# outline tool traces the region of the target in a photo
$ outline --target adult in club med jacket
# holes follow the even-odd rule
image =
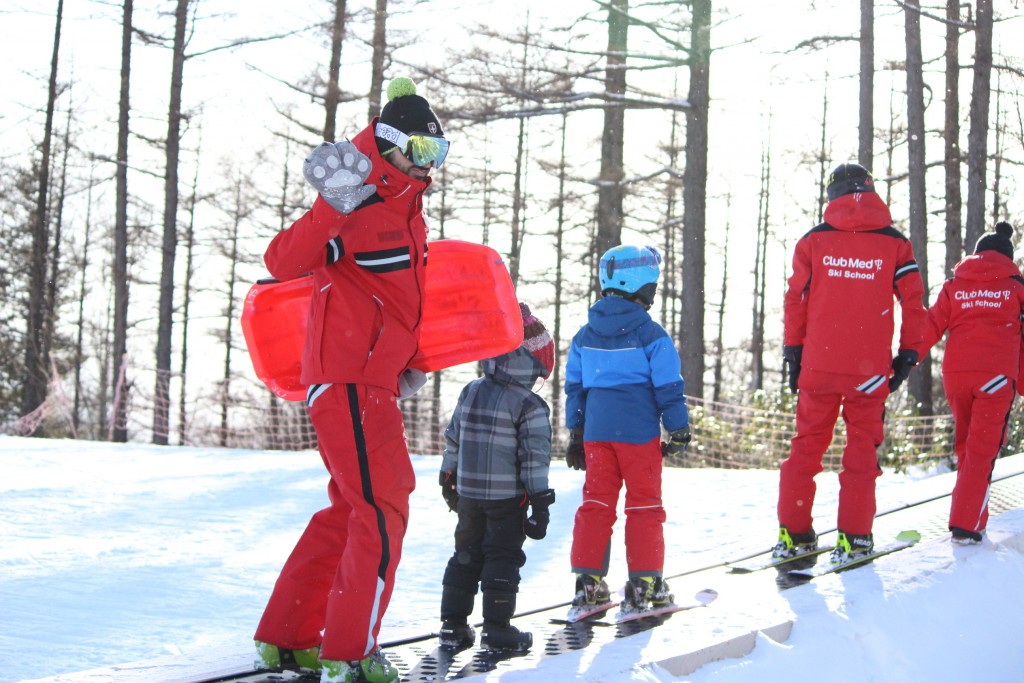
[[[995,460],[1005,440],[1009,412],[1016,393],[1024,391],[1021,375],[1024,350],[1022,322],[1024,311],[1024,280],[1013,258],[1012,225],[1001,221],[994,231],[979,238],[973,255],[965,257],[955,268],[953,278],[945,282],[935,302],[929,310],[928,323],[920,352],[922,356],[947,334],[942,367],[943,385],[955,424],[954,450],[957,458],[957,474],[952,496],[948,526],[956,543],[976,543],[981,541],[988,519],[988,494]]]
[[[280,280],[312,273],[314,283],[300,378],[308,387],[307,406],[317,435],[319,452],[330,474],[328,507],[314,514],[282,570],[256,632],[257,667],[322,669],[322,681],[397,681],[398,673],[377,648],[377,636],[392,593],[409,513],[408,499],[415,485],[398,399],[423,385],[424,375],[407,367],[417,351],[427,253],[427,226],[423,216],[423,195],[431,183],[430,172],[442,163],[449,146],[437,117],[409,79],[399,77],[388,86],[389,101],[376,119],[350,142],[322,143],[305,161],[304,176],[320,194],[308,212],[274,238],[264,256],[269,271]]]
[[[835,562],[872,549],[876,478],[881,474],[876,451],[883,440],[883,417],[886,397],[906,379],[917,360],[927,312],[923,304],[923,285],[910,241],[893,228],[889,209],[876,192],[870,172],[855,163],[838,165],[829,178],[824,222],[807,232],[795,245],[792,273],[784,299],[784,359],[788,366],[790,390],[798,392],[795,436],[792,440],[790,454],[781,467],[777,512],[780,529],[774,555],[782,558],[816,546],[812,509],[816,490],[814,478],[822,469],[822,461],[840,411],[846,424],[847,442],[843,452],[838,515],[839,538],[832,558]],[[892,343],[897,309],[901,314],[898,354],[892,358]]]

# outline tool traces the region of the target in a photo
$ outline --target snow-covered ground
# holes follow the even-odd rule
[[[207,659],[217,654],[244,652],[282,562],[311,514],[326,504],[326,477],[317,454],[178,448],[0,437],[0,682],[21,681],[159,658]],[[1024,510],[993,518],[986,544],[958,549],[943,541],[928,542],[864,568],[779,593],[767,589],[744,595],[724,589],[717,603],[637,637],[541,660],[539,668],[546,680],[649,681],[1007,681],[1024,679],[1020,626],[1024,621]],[[776,471],[667,470],[665,478],[668,556],[666,573],[671,575],[766,548],[775,540]],[[436,483],[438,457],[414,457],[419,486],[412,498],[411,523],[395,594],[381,638],[389,640],[436,629],[442,570],[449,555],[455,519],[441,502]],[[570,599],[573,581],[568,560],[573,515],[579,502],[582,475],[555,461],[550,482],[559,493],[547,539],[527,542],[520,611]],[[879,510],[950,490],[949,474],[926,478],[887,474],[879,480]],[[753,630],[753,650],[684,675],[673,657]],[[821,529],[834,526],[837,477],[821,474],[815,513]],[[620,530],[613,550],[611,583],[626,580]],[[538,671],[497,671],[488,677],[505,681],[531,681]],[[756,631],[792,622],[778,642]],[[999,461],[996,471],[1023,466],[1019,455]],[[672,585],[686,590],[685,577]],[[104,680],[100,670],[88,680]]]

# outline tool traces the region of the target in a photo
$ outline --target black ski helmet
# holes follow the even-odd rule
[[[827,195],[829,202],[844,195],[860,192],[875,192],[873,179],[867,169],[857,163],[844,163],[835,168],[828,178],[827,189]]]

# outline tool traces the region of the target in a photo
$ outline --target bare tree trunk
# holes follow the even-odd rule
[[[95,168],[93,164],[90,168],[86,205],[86,213],[84,221],[84,232],[81,261],[79,271],[79,287],[78,308],[76,326],[76,338],[74,368],[74,388],[72,418],[73,429],[78,433],[81,423],[82,366],[85,358],[84,345],[85,315],[85,300],[87,293],[89,254],[92,226],[93,190],[95,181],[94,174]]]
[[[174,275],[177,241],[177,214],[179,197],[178,180],[181,130],[181,110],[186,41],[185,37],[191,0],[176,0],[175,29],[172,53],[172,67],[166,142],[166,163],[164,193],[164,214],[158,322],[156,349],[156,372],[153,405],[152,443],[166,446],[169,439],[170,387],[174,298]]]
[[[681,341],[683,374],[688,395],[703,398],[704,382],[705,222],[708,157],[708,130],[711,42],[711,0],[693,0],[692,7],[689,102],[691,106],[687,111],[686,152],[686,167],[684,173],[684,212],[682,292],[682,337]]]
[[[717,314],[717,332],[715,342],[715,352],[713,388],[713,399],[716,403],[721,402],[724,364],[724,321],[726,306],[728,278],[728,251],[729,243],[730,223],[727,219],[723,235],[724,245],[723,249],[721,291]],[[728,206],[726,215],[729,215]]]
[[[870,170],[873,166],[873,136],[874,132],[873,119],[874,45],[874,0],[861,0],[860,66],[858,163]]]
[[[829,74],[826,70],[825,77],[825,85],[823,89],[821,134],[818,159],[819,191],[816,222],[820,224],[823,220],[823,214],[827,201],[826,182],[830,169],[828,165],[830,152],[828,145],[828,112],[829,100],[828,96],[829,90]]]
[[[331,51],[328,72],[328,78],[325,96],[325,120],[323,136],[326,141],[336,141],[336,124],[337,110],[340,98],[339,80],[342,46],[345,31],[346,11],[346,0],[335,0],[334,4],[335,12],[331,29]]]
[[[48,278],[44,306],[44,318],[43,355],[48,368],[51,364],[54,337],[59,307],[58,292],[62,290],[59,286],[61,275],[61,257],[64,209],[67,186],[68,158],[71,145],[71,128],[74,105],[69,89],[68,113],[62,142],[62,146],[58,193],[53,199],[53,234],[49,257],[49,267],[50,273]]]
[[[519,278],[522,246],[525,234],[525,227],[523,223],[524,207],[525,201],[523,176],[525,172],[525,164],[527,132],[525,117],[520,117],[518,124],[517,146],[512,203],[511,238],[509,257],[509,268],[513,286],[518,286]],[[525,89],[529,40],[524,40],[523,45],[523,52],[520,73],[520,87]]]
[[[247,214],[243,206],[244,199],[242,194],[243,178],[241,173],[235,182],[235,192],[233,212],[228,241],[227,255],[229,262],[229,270],[226,291],[227,305],[225,311],[225,324],[223,336],[225,353],[221,389],[221,408],[220,442],[221,447],[229,446],[229,412],[231,400],[232,361],[233,343],[234,338],[233,333],[236,323],[234,287],[237,281],[237,271],[239,255],[239,238],[242,222]]]
[[[387,35],[386,31],[387,13],[387,0],[376,0],[371,65],[371,82],[368,103],[368,122],[378,115],[382,107],[381,100],[383,85],[384,62],[387,51]]]
[[[906,36],[907,106],[908,125],[907,130],[909,209],[909,224],[910,238],[924,287],[924,305],[928,305],[928,268],[926,172],[924,105],[924,86],[919,5],[915,0],[907,0],[904,9]],[[931,415],[933,411],[931,365],[929,356],[925,356],[916,370],[908,380],[908,387],[917,404],[921,415]]]
[[[626,61],[628,30],[628,0],[612,0],[608,5],[608,38],[606,59],[604,123],[601,147],[601,165],[598,190],[596,250],[599,255],[620,243],[623,214],[623,189],[624,108],[620,100],[626,93]],[[594,283],[595,292],[600,290],[595,272]]]
[[[977,0],[975,20],[975,44],[973,78],[968,139],[967,211],[965,239],[965,246],[971,250],[985,230],[985,220],[987,145],[992,59],[993,10],[991,0]]]
[[[1000,186],[1003,155],[1003,132],[1001,101],[1001,72],[997,72],[996,81],[996,94],[994,122],[994,141],[995,147],[993,157],[992,199],[991,225],[993,226],[999,221],[1002,214],[1002,207]]]
[[[22,398],[22,412],[26,414],[37,408],[45,400],[49,375],[49,364],[45,347],[46,320],[45,303],[47,257],[49,249],[49,205],[50,161],[54,113],[57,96],[57,79],[63,11],[63,0],[58,0],[48,90],[46,113],[38,172],[38,185],[33,228],[26,327],[24,386]]]
[[[562,426],[561,410],[562,406],[561,392],[562,388],[561,365],[558,361],[562,348],[562,311],[564,303],[564,292],[565,278],[563,263],[566,256],[564,242],[566,227],[566,191],[568,159],[567,152],[568,114],[562,113],[562,119],[560,141],[560,153],[558,171],[558,184],[555,255],[554,310],[552,334],[556,359],[552,374],[552,425],[556,434],[560,433]]]
[[[178,419],[178,445],[185,445],[186,441],[188,420],[187,411],[187,396],[188,340],[194,269],[194,248],[195,244],[194,233],[196,210],[198,200],[199,160],[198,156],[201,145],[197,145],[197,155],[188,209],[188,222],[185,233],[185,269],[183,287],[180,360],[179,367],[180,385]]]
[[[754,267],[754,287],[752,299],[751,368],[751,388],[755,390],[764,389],[764,358],[766,279],[766,258],[769,218],[770,174],[770,126],[768,140],[762,151],[762,173]]]
[[[129,102],[133,0],[124,0],[122,26],[121,74],[117,152],[116,189],[116,207],[113,268],[114,306],[114,334],[110,376],[113,387],[117,385],[126,356],[129,297],[129,287],[127,269],[128,243],[127,222],[127,179],[130,100]],[[127,442],[127,430],[125,424],[127,400],[127,387],[115,392],[110,418],[113,426],[110,432],[112,442]]]
[[[960,18],[960,0],[947,0],[946,49],[945,62],[944,143],[945,208],[945,274],[947,278],[952,277],[954,267],[961,259],[963,252],[963,244],[961,218],[962,208],[960,154],[959,137],[960,133],[959,110],[960,106],[959,89],[959,44],[960,30],[957,24]]]

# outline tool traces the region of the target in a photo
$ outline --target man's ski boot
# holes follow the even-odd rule
[[[321,683],[398,683],[400,676],[398,671],[387,659],[378,647],[370,656],[358,661],[328,660],[322,660],[323,668],[321,674]]]
[[[257,670],[271,670],[275,671],[286,670],[300,671],[298,670],[320,671],[322,667],[319,657],[319,647],[297,650],[283,648],[259,641],[254,641],[257,653],[253,667]]]
[[[950,527],[952,537],[951,539],[954,544],[961,545],[968,545],[981,543],[983,539],[983,532],[976,532],[957,527]]]
[[[778,541],[772,552],[772,558],[779,559],[786,559],[795,557],[817,549],[817,538],[816,533],[812,529],[806,533],[800,534],[791,533],[785,526],[779,528]]]
[[[453,620],[444,620],[439,633],[439,643],[443,647],[461,650],[473,646],[475,642],[475,630],[465,621],[460,622]]]
[[[830,560],[832,564],[844,564],[862,557],[871,553],[873,549],[873,534],[859,535],[847,534],[843,531],[839,531],[835,548],[832,552]]]
[[[653,610],[673,604],[674,596],[669,590],[667,582],[661,577],[645,577],[632,577],[625,586],[622,610],[628,612],[635,612]]]

